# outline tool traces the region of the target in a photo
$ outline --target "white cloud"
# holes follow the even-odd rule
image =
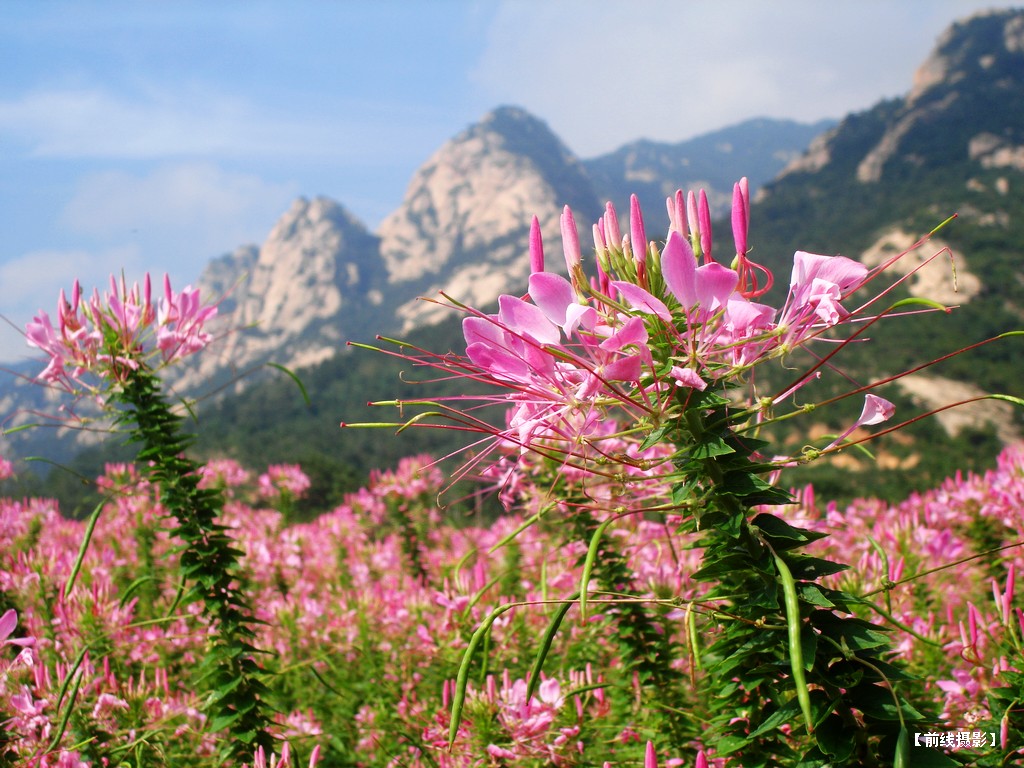
[[[151,91],[133,98],[116,97],[100,88],[57,90],[40,90],[0,103],[0,130],[28,144],[33,155],[44,157],[100,157],[145,158],[187,154],[233,153],[260,148],[264,143],[253,117],[241,102],[225,98],[211,98],[210,94],[170,94]]]
[[[159,275],[168,272],[177,286],[195,282],[210,259],[246,243],[261,242],[298,193],[297,184],[271,184],[253,175],[227,172],[209,164],[189,163],[161,167],[144,176],[110,171],[85,177],[62,213],[60,223],[80,246],[74,248],[33,250],[0,265],[0,303],[5,317],[19,329],[41,308],[52,313],[60,288],[68,289],[76,277],[89,292],[93,286],[104,289],[111,274],[124,274],[129,281],[139,280],[146,271]],[[24,340],[12,328],[0,331],[0,361],[25,356]]]
[[[298,192],[297,183],[270,183],[253,174],[227,172],[209,163],[184,163],[162,166],[143,176],[117,171],[102,172],[87,176],[79,182],[76,193],[61,214],[61,223],[73,233],[98,238],[138,238],[143,241],[162,242],[178,247],[186,247],[196,252],[181,258],[203,261],[243,243],[262,239]]]
[[[178,83],[166,87],[136,81],[134,88],[113,90],[109,87],[40,88],[0,101],[0,142],[17,146],[31,157],[66,160],[90,159],[155,160],[190,158],[247,158],[260,163],[272,160],[365,164],[369,156],[402,151],[416,131],[427,127],[434,130],[446,121],[442,109],[390,100],[385,96],[371,101],[319,94],[313,102],[299,106],[277,102],[253,103],[224,87]]]
[[[494,19],[485,53],[474,71],[474,80],[492,100],[517,103],[544,117],[571,148],[585,156],[607,151],[638,137],[675,141],[759,115],[807,120],[840,116],[910,90],[914,71],[931,49],[938,34],[955,19],[985,6],[984,0],[910,0],[906,2],[811,2],[807,0],[690,0],[686,2],[641,0],[628,4],[577,0],[543,5],[506,0]]]
[[[146,175],[139,176],[119,171],[103,172],[87,176],[78,184],[76,193],[61,214],[60,222],[77,239],[84,239],[105,247],[130,244],[137,248],[147,269],[159,273],[166,271],[178,282],[194,282],[210,259],[248,243],[260,243],[299,192],[297,183],[270,183],[254,175],[228,172],[210,164],[186,163],[160,167]]]
[[[143,84],[130,91],[113,92],[107,88],[87,87],[56,89],[40,88],[0,102],[0,135],[24,145],[32,156],[52,158],[91,158],[158,159],[173,157],[304,157],[317,156],[346,157],[354,151],[348,140],[368,131],[358,120],[334,120],[322,113],[304,116],[291,114],[278,105],[260,107],[221,89],[178,84],[171,88]]]

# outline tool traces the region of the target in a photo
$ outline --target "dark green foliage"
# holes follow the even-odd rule
[[[266,699],[268,693],[256,657],[259,652],[252,644],[254,619],[244,592],[244,576],[238,564],[242,553],[235,547],[226,527],[217,522],[224,503],[220,491],[199,488],[199,465],[183,455],[191,440],[181,431],[181,418],[173,413],[161,395],[159,379],[149,371],[140,368],[113,394],[114,400],[129,407],[119,415],[119,422],[128,428],[138,448],[137,459],[160,489],[162,503],[177,522],[171,533],[182,542],[179,548],[180,570],[186,585],[185,602],[200,601],[212,626],[209,648],[199,667],[199,683],[209,694],[204,702],[210,731],[227,730],[231,737],[221,753],[240,762],[250,758],[258,745],[270,753],[273,743]]]
[[[672,627],[663,614],[668,611],[662,606],[624,600],[606,612],[621,654],[623,678],[619,683],[624,687],[630,686],[629,675],[635,673],[649,700],[647,706],[661,707],[666,727],[663,734],[675,750],[682,750],[700,734],[700,728],[687,713],[687,700],[683,692],[684,676],[673,664],[680,654],[672,638]],[[616,549],[613,541],[603,537],[591,573],[601,592],[618,595],[642,592],[636,586],[628,560]],[[585,506],[581,506],[570,515],[568,521],[569,540],[590,543],[600,525]]]
[[[720,631],[705,656],[711,690],[718,691],[711,726],[717,756],[731,755],[746,767],[782,765],[882,766],[894,764],[900,730],[935,722],[911,706],[903,690],[913,681],[889,660],[892,648],[887,630],[853,615],[857,597],[817,585],[817,579],[846,567],[799,551],[822,535],[797,528],[764,511],[750,518],[753,506],[786,503],[788,497],[765,484],[753,452],[761,445],[732,432],[747,416],[733,414],[726,399],[707,391],[687,404],[686,419],[673,437],[676,443],[695,446],[676,462],[684,476],[704,479],[686,490],[702,509],[693,522],[703,534],[704,565],[693,577],[711,583],[705,603]]]

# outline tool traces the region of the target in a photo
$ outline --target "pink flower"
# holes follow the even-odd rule
[[[862,412],[854,427],[879,424],[891,418],[895,412],[895,406],[890,402],[874,394],[867,394]]]
[[[157,345],[163,354],[165,361],[189,355],[202,349],[212,340],[211,335],[203,330],[203,325],[217,314],[217,306],[202,306],[197,289],[187,286],[178,294],[174,294],[171,288],[169,277],[164,275],[164,295],[161,300],[157,318]]]
[[[707,384],[696,371],[688,368],[684,368],[677,366],[673,366],[671,373],[672,378],[681,386],[688,387],[701,391],[706,390]]]
[[[671,232],[662,255],[662,274],[669,289],[679,302],[686,315],[694,314],[694,320],[703,321],[724,305],[737,286],[738,276],[736,272],[713,262],[697,267],[695,255],[689,243],[679,233]]]
[[[790,295],[780,321],[781,325],[792,325],[804,323],[811,314],[827,326],[835,325],[848,315],[839,302],[863,283],[869,271],[862,263],[840,256],[825,256],[799,251],[795,255],[790,287]]]
[[[861,415],[854,424],[829,444],[825,450],[840,444],[844,439],[861,426],[868,426],[881,423],[891,418],[895,412],[895,407],[891,402],[871,393],[865,395],[865,400]]]
[[[48,354],[49,360],[39,379],[73,392],[81,388],[95,390],[94,386],[83,381],[87,373],[100,379],[121,380],[159,351],[165,364],[200,350],[212,339],[202,326],[216,314],[216,306],[201,307],[197,291],[188,287],[179,294],[173,293],[168,276],[164,277],[164,294],[158,312],[152,305],[150,279],[147,273],[141,289],[137,283],[129,289],[124,280],[111,277],[109,291],[102,296],[95,290],[88,302],[81,302],[81,286],[75,281],[69,301],[61,290],[57,306],[58,326],[54,327],[47,312],[41,310],[26,327],[26,342]]]
[[[311,484],[308,476],[303,473],[299,465],[286,464],[268,466],[267,471],[259,476],[258,481],[259,493],[265,498],[275,500],[286,495],[292,499],[298,499],[309,489]]]

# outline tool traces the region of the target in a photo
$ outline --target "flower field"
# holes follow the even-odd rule
[[[658,691],[641,684],[617,637],[623,597],[592,595],[586,622],[574,604],[556,636],[535,695],[526,699],[526,680],[552,613],[578,589],[586,542],[567,540],[560,524],[534,524],[498,548],[524,521],[514,513],[484,528],[445,522],[434,502],[444,478],[422,458],[411,458],[312,523],[285,526],[268,473],[257,478],[229,461],[211,463],[204,482],[223,486],[229,498],[224,514],[235,541],[244,552],[242,577],[260,623],[255,642],[270,683],[276,727],[299,765],[319,746],[319,765],[641,765],[650,740],[662,765],[694,765],[700,748],[715,762],[715,743],[702,743],[703,721],[713,705],[691,648],[711,644],[720,620],[700,602],[704,586],[692,579],[700,559],[671,525],[634,518],[617,529],[613,544],[629,568],[629,586],[664,636],[657,650],[671,655],[673,699],[686,702],[686,746],[668,746],[669,718]],[[4,500],[0,506],[0,590],[4,609],[17,611],[16,628],[6,613],[0,696],[9,764],[38,765],[208,765],[224,735],[205,722],[194,678],[209,626],[194,608],[180,606],[175,547],[153,486],[126,467],[113,465],[99,482],[112,494],[97,520],[76,579],[72,575],[87,523],[65,520],[46,499]],[[1017,545],[1024,527],[1024,450],[1009,448],[989,474],[949,479],[942,487],[892,507],[865,499],[843,510],[819,503],[807,489],[784,517],[829,534],[827,555],[855,567],[831,577],[853,593],[871,595],[898,638],[897,653],[921,679],[921,703],[936,711],[935,732],[997,732],[997,744],[971,753],[998,753],[999,721],[992,719],[987,696],[1005,672],[1019,667],[1022,615],[1012,582],[1024,566],[1024,550]],[[460,661],[475,630],[496,607],[515,604],[494,621],[488,643],[471,669],[465,711],[452,751],[448,750],[451,696]]]

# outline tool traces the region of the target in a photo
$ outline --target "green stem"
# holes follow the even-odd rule
[[[268,752],[273,749],[272,724],[262,700],[269,691],[261,680],[263,673],[254,659],[258,651],[252,644],[254,619],[239,582],[243,575],[239,560],[242,553],[236,548],[227,528],[217,521],[224,499],[218,491],[199,488],[199,465],[183,455],[190,441],[181,431],[181,418],[174,414],[159,392],[160,382],[152,372],[142,369],[135,371],[114,398],[130,408],[120,419],[131,426],[132,441],[140,444],[138,459],[149,464],[149,473],[160,489],[161,501],[178,523],[172,532],[181,540],[180,565],[187,601],[200,601],[214,630],[201,670],[201,681],[209,693],[204,702],[210,731],[228,730],[232,737],[222,753],[238,762],[249,760],[258,745]]]

